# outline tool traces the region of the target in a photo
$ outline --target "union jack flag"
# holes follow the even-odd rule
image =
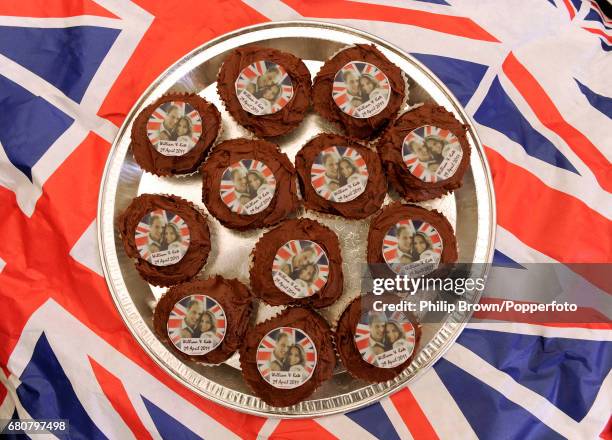
[[[608,324],[545,325],[503,320],[483,321],[478,314],[440,362],[407,387],[363,409],[351,413],[305,420],[286,420],[245,415],[206,400],[175,382],[134,342],[109,296],[98,258],[95,220],[99,185],[109,147],[127,113],[149,85],[178,58],[211,39],[242,27],[268,21],[311,19],[344,24],[375,34],[413,55],[445,83],[473,119],[493,172],[497,207],[496,263],[525,270],[519,263],[553,262],[562,264],[611,262],[612,174],[610,140],[612,22],[593,1],[565,0],[504,1],[446,0],[324,0],[207,0],[205,13],[177,14],[202,8],[201,1],[173,7],[166,2],[101,0],[0,2],[0,304],[5,312],[0,320],[0,419],[69,418],[74,438],[277,438],[357,439],[506,438],[611,438],[612,332]],[[606,287],[604,280],[575,268],[585,281]]]

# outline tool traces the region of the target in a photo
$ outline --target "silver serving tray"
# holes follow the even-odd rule
[[[154,334],[152,328],[152,313],[157,300],[165,290],[150,286],[139,277],[131,260],[126,256],[115,224],[118,216],[136,196],[142,193],[168,193],[178,195],[205,209],[201,201],[201,181],[198,175],[178,178],[160,178],[143,172],[134,161],[129,145],[132,122],[144,107],[169,91],[194,92],[217,105],[223,116],[222,139],[252,135],[234,122],[225,110],[216,92],[216,75],[226,54],[238,46],[254,43],[290,52],[303,59],[314,77],[323,61],[345,46],[358,43],[374,43],[394,63],[406,73],[409,85],[408,107],[427,101],[433,101],[453,112],[458,119],[470,126],[468,137],[472,148],[471,165],[464,178],[463,186],[453,194],[420,204],[428,208],[435,208],[444,213],[455,229],[458,241],[460,262],[490,263],[492,259],[495,225],[495,210],[491,176],[481,144],[467,115],[446,87],[424,66],[408,54],[388,43],[367,33],[343,26],[317,22],[296,21],[270,23],[244,28],[210,41],[185,56],[163,73],[147,90],[130,111],[116,138],[107,162],[100,190],[97,224],[102,267],[112,296],[120,313],[134,337],[160,367],[187,387],[213,401],[240,411],[264,416],[313,417],[349,411],[366,405],[398,389],[433,365],[455,341],[469,318],[469,314],[454,313],[443,323],[424,324],[421,348],[413,363],[398,377],[385,383],[371,384],[353,378],[339,365],[332,379],[324,383],[309,399],[291,407],[281,408],[271,407],[252,394],[242,379],[237,354],[219,367],[180,361]],[[369,220],[352,221],[301,211],[297,215],[317,219],[337,232],[341,241],[345,279],[344,293],[338,302],[320,312],[333,326],[348,303],[359,294]],[[237,278],[248,284],[249,254],[264,230],[238,233],[223,227],[210,215],[209,220],[212,236],[212,253],[200,276],[215,274]],[[288,135],[272,139],[291,160],[305,142],[319,132],[336,130],[311,111],[300,126]],[[257,310],[257,323],[273,315],[282,309],[260,303]],[[475,296],[468,301],[478,302],[479,297]]]

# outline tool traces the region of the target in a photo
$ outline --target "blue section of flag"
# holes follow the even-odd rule
[[[604,51],[608,52],[612,51],[612,45],[609,45],[605,43],[603,38],[600,37],[600,42],[601,46]]]
[[[587,99],[592,106],[610,118],[612,118],[612,98],[607,97],[596,93],[580,82],[574,78],[580,90]]]
[[[598,12],[591,8],[586,15],[584,19],[584,20],[591,21],[595,21],[602,24],[606,29],[610,29],[610,27],[606,25],[601,17]]]
[[[19,433],[9,433],[1,434],[0,437],[4,440],[26,440],[31,438],[26,435],[26,434],[22,432],[17,432]],[[11,420],[20,420],[20,418],[16,410],[14,410],[12,417],[11,415]]]
[[[20,86],[0,75],[0,128],[0,142],[4,148],[9,160],[32,181],[31,169],[61,134],[75,121],[43,99],[34,95]]]
[[[367,407],[346,414],[346,416],[365,429],[378,439],[385,440],[400,440],[396,430],[386,414],[380,403],[375,403]]]
[[[65,28],[36,28],[0,26],[0,53],[8,57],[52,84],[76,102],[80,102],[95,73],[119,34],[120,30],[91,26],[80,26]]]
[[[38,339],[30,360],[20,377],[21,384],[16,389],[17,395],[21,404],[33,419],[69,419],[70,427],[69,434],[57,434],[58,438],[83,439],[106,439],[105,435],[97,427],[81,404],[70,381],[64,372],[44,333]]]
[[[526,410],[507,399],[500,393],[444,359],[442,359],[435,364],[434,368],[479,439],[530,439],[563,440],[562,436],[549,428]]]
[[[141,397],[159,433],[163,439],[182,440],[197,440],[202,439],[191,430],[151,402],[141,395]]]
[[[509,138],[523,147],[527,154],[553,165],[575,173],[579,174],[566,157],[545,137],[534,129],[505,92],[498,77],[496,77],[480,107],[474,115],[474,119],[479,123],[494,129],[504,134]]]
[[[464,107],[467,104],[477,89],[488,67],[480,64],[453,58],[428,54],[412,53],[412,55],[428,67],[435,75],[439,77],[455,96]]]
[[[573,5],[576,11],[578,11],[579,10],[581,6],[582,0],[571,0],[571,2]]]
[[[560,338],[547,338],[540,336],[524,335],[501,332],[465,329],[457,341],[498,369],[508,374],[517,382],[544,397],[576,421],[582,420],[592,406],[602,383],[612,367],[612,343],[606,342]]]
[[[495,248],[493,259],[493,266],[505,267],[512,268],[521,269],[525,269],[524,267],[513,260]]]

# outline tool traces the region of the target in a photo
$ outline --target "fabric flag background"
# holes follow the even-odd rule
[[[594,2],[575,0],[404,0],[219,0],[170,2],[149,0],[28,0],[0,2],[0,345],[0,418],[63,418],[71,421],[72,438],[244,438],[391,439],[468,438],[612,438],[612,331],[606,325],[546,326],[523,323],[471,323],[442,361],[413,384],[371,406],[347,414],[308,420],[267,419],[237,413],[194,395],[161,371],[133,340],[113,306],[98,262],[95,219],[99,184],[110,145],[128,111],[148,85],[173,62],[206,41],[237,28],[272,20],[311,19],[335,22],[365,30],[391,42],[417,57],[445,82],[473,118],[485,147],[494,178],[498,213],[496,262],[612,262],[612,80],[612,24]]]

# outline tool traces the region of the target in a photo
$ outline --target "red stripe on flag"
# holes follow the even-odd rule
[[[575,16],[575,11],[569,0],[563,0],[565,6],[568,11],[568,13],[571,21]]]
[[[304,2],[300,0],[282,0],[288,5],[305,17],[314,18],[325,18],[358,19],[370,21],[379,21],[412,25],[462,37],[499,43],[497,39],[469,18],[446,15],[423,11],[389,6],[369,4],[346,0],[328,0],[324,2]]]
[[[103,392],[113,407],[129,428],[137,439],[152,439],[152,436],[143,424],[134,408],[124,387],[120,380],[90,357],[88,357],[95,376]]]
[[[348,102],[348,96],[345,94],[340,95],[334,96],[335,101],[338,106],[341,106]]]
[[[81,0],[77,1],[56,2],[42,1],[28,1],[24,2],[14,1],[0,2],[0,15],[5,16],[38,17],[44,18],[57,17],[63,18],[70,16],[76,16],[87,15],[113,18],[117,19],[118,17],[91,0]]]
[[[583,202],[574,197],[545,185],[539,178],[522,168],[509,162],[497,152],[485,146],[487,156],[492,169],[497,202],[497,216],[498,224],[507,229],[524,243],[556,260],[566,263],[600,263],[612,261],[612,241],[603,239],[594,241],[594,237],[612,237],[612,223],[600,214],[590,208]],[[525,200],[538,200],[531,206],[528,222],[523,216],[517,215],[516,206],[521,206]],[[551,213],[564,213],[558,216],[551,220]],[[586,244],[581,247],[576,244]]]
[[[594,28],[589,28],[583,27],[583,29],[587,31],[600,36],[604,38],[610,43],[612,43],[612,36],[609,35],[604,32],[603,30]]]
[[[391,401],[400,415],[406,426],[415,439],[437,439],[439,438],[429,421],[411,392],[408,388],[404,388],[390,397]]]
[[[326,430],[314,420],[310,419],[305,419],[303,420],[281,420],[269,438],[271,440],[278,440],[297,439],[304,438],[322,440],[336,440],[337,438]]]
[[[545,91],[535,78],[518,60],[511,52],[503,63],[503,71],[526,101],[536,116],[546,127],[560,136],[576,154],[593,172],[601,187],[607,191],[612,193],[612,164],[586,136],[566,121]]]

